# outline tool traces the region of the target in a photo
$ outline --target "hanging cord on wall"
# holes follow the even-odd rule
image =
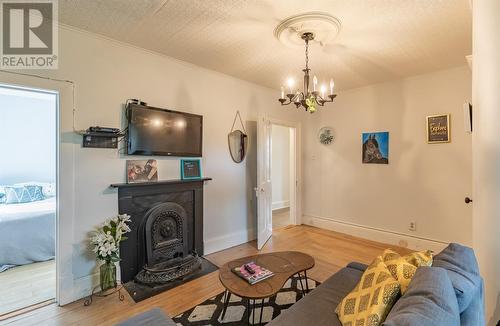
[[[244,133],[246,134],[245,126],[244,126],[239,110],[237,110],[235,117],[233,121],[232,127],[230,133],[233,132],[237,117],[238,118],[239,118],[240,123],[242,127]]]
[[[70,80],[61,79],[53,78],[35,74],[24,73],[0,69],[0,73],[1,72],[9,74],[25,76],[37,78],[47,80],[58,82],[68,83],[71,85],[72,89],[72,124],[73,132],[80,134],[84,133],[86,131],[84,130],[80,130],[76,129],[76,112],[77,112],[75,96],[76,96],[76,84],[74,81]]]

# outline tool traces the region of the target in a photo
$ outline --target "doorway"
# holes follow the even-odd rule
[[[287,126],[276,124],[271,125],[271,171],[272,193],[272,220],[273,230],[279,229],[288,226],[292,224],[291,218],[290,199],[293,195],[294,187],[293,188],[294,178],[292,174],[292,158],[293,153],[292,146],[294,141],[293,136],[294,135],[293,128]]]
[[[272,192],[273,186],[272,175],[283,168],[277,167],[273,173],[272,165],[273,161],[272,156],[273,141],[272,130],[281,127],[287,127],[289,136],[289,174],[289,203],[285,204],[290,208],[282,207],[285,211],[283,223],[287,225],[297,225],[301,224],[301,166],[301,126],[299,122],[293,122],[270,119],[261,114],[257,122],[257,186],[255,190],[257,198],[257,246],[258,250],[262,249],[273,233],[273,205]],[[276,140],[274,146],[278,147]],[[281,146],[286,149],[287,145]]]
[[[56,233],[58,200],[57,196],[58,138],[58,92],[4,85],[0,85],[0,147],[4,156],[0,162],[0,285],[0,319],[8,314],[43,303],[53,302],[56,297]]]

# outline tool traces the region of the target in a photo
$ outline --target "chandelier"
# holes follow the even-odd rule
[[[287,84],[289,93],[285,94],[285,88],[281,86],[281,95],[279,102],[283,105],[289,105],[293,103],[298,109],[301,105],[308,112],[313,113],[317,110],[316,105],[322,106],[326,103],[332,102],[337,95],[333,93],[334,89],[334,83],[333,79],[330,79],[329,88],[329,94],[325,95],[327,90],[325,85],[320,86],[320,91],[317,90],[318,86],[318,81],[316,76],[313,77],[313,88],[310,92],[309,85],[310,78],[309,71],[310,73],[309,64],[309,55],[308,50],[310,41],[314,40],[314,34],[311,32],[305,32],[301,34],[301,38],[305,43],[305,69],[301,70],[304,72],[303,84],[303,88],[302,92],[293,90],[294,82],[292,78],[288,79]]]

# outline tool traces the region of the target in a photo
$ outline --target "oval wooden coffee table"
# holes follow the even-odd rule
[[[309,291],[307,279],[307,270],[313,268],[315,264],[314,258],[307,254],[295,251],[283,251],[256,255],[240,258],[229,262],[223,265],[219,271],[219,278],[222,284],[226,289],[224,297],[224,306],[221,318],[223,320],[232,293],[242,298],[247,300],[248,324],[250,323],[250,302],[253,300],[252,311],[255,312],[255,300],[262,300],[259,325],[261,322],[264,303],[264,299],[271,297],[277,294],[289,278],[296,274],[298,274],[304,296]],[[234,273],[232,269],[252,261],[261,266],[273,272],[273,276],[269,278],[252,285]],[[301,272],[304,278],[306,286],[304,291]],[[255,318],[254,312],[252,317]]]

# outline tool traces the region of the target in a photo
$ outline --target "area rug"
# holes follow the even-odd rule
[[[187,326],[190,325],[194,326],[209,325],[215,326],[220,325],[234,326],[239,325],[247,325],[248,315],[250,312],[250,325],[254,319],[256,324],[259,324],[261,305],[261,300],[256,300],[255,317],[252,314],[252,308],[247,312],[247,301],[235,295],[231,295],[229,304],[223,322],[220,318],[222,313],[224,302],[224,291],[216,296],[173,318],[177,325]],[[302,288],[298,277],[292,277],[275,296],[265,300],[262,316],[262,324],[264,325],[282,313],[303,297],[302,292]],[[309,279],[308,284],[310,291],[319,285],[319,282]],[[306,286],[303,279],[304,288]]]
[[[202,262],[200,269],[192,273],[181,279],[176,280],[165,284],[152,287],[131,281],[124,284],[125,288],[132,298],[136,303],[144,300],[158,294],[190,281],[218,270],[218,267],[210,262],[204,258],[201,258]]]

